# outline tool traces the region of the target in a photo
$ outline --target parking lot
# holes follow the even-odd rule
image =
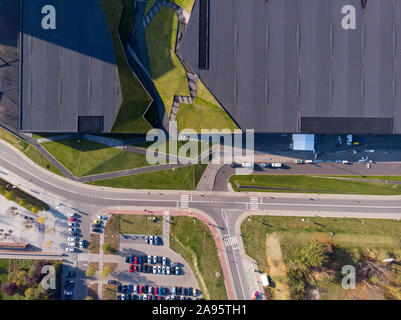
[[[159,237],[159,244],[152,244],[146,243],[145,235],[120,235],[120,253],[121,261],[113,274],[113,279],[118,281],[117,291],[118,291],[116,299],[122,300],[135,299],[147,300],[156,299],[170,300],[181,299],[193,299],[201,297],[201,293],[195,277],[191,269],[183,258],[162,242],[162,237]],[[188,289],[193,291],[189,296]],[[159,294],[159,287],[163,288]],[[158,290],[150,289],[156,287]]]

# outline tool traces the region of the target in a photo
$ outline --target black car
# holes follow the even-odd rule
[[[122,292],[122,287],[123,286],[119,285],[117,287],[117,292],[120,293]]]
[[[191,286],[189,289],[188,287],[188,296],[192,296],[193,294]]]
[[[93,229],[92,231],[97,233],[101,233],[101,229]]]
[[[132,300],[132,295],[131,294],[127,294],[126,296],[126,300]]]
[[[168,295],[168,290],[165,286],[163,289],[163,295]]]
[[[181,287],[177,287],[176,290],[176,295],[181,295],[182,293],[182,288]]]
[[[127,256],[125,260],[126,263],[129,263],[129,256]]]
[[[183,294],[184,296],[188,296],[188,289],[187,288],[183,288]]]
[[[123,285],[122,288],[122,293],[125,293],[123,294],[127,293],[128,289],[127,285]]]
[[[117,300],[121,300],[121,295],[117,295]]]
[[[100,228],[100,225],[98,224],[92,224],[92,228]]]
[[[136,295],[132,295],[132,300],[138,300],[138,296]]]
[[[161,265],[162,261],[162,257],[161,256],[157,256],[157,263],[160,263]]]

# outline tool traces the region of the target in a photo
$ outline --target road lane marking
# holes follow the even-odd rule
[[[258,210],[259,208],[259,198],[257,197],[251,197],[250,200],[250,210]]]

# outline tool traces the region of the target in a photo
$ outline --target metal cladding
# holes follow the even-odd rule
[[[200,0],[196,1],[179,53],[187,64],[195,71],[206,86],[242,129],[254,129],[258,132],[290,132],[339,133],[355,131],[359,133],[401,133],[401,0],[254,0],[250,1],[236,0],[209,0],[209,69],[199,68],[199,56]],[[355,8],[356,28],[344,29],[342,22],[347,17],[349,6]]]

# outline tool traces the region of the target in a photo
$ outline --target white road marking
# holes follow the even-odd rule
[[[180,207],[183,208],[189,208],[189,195],[180,195]]]
[[[250,210],[258,210],[259,208],[259,198],[257,197],[251,197],[250,200]]]

